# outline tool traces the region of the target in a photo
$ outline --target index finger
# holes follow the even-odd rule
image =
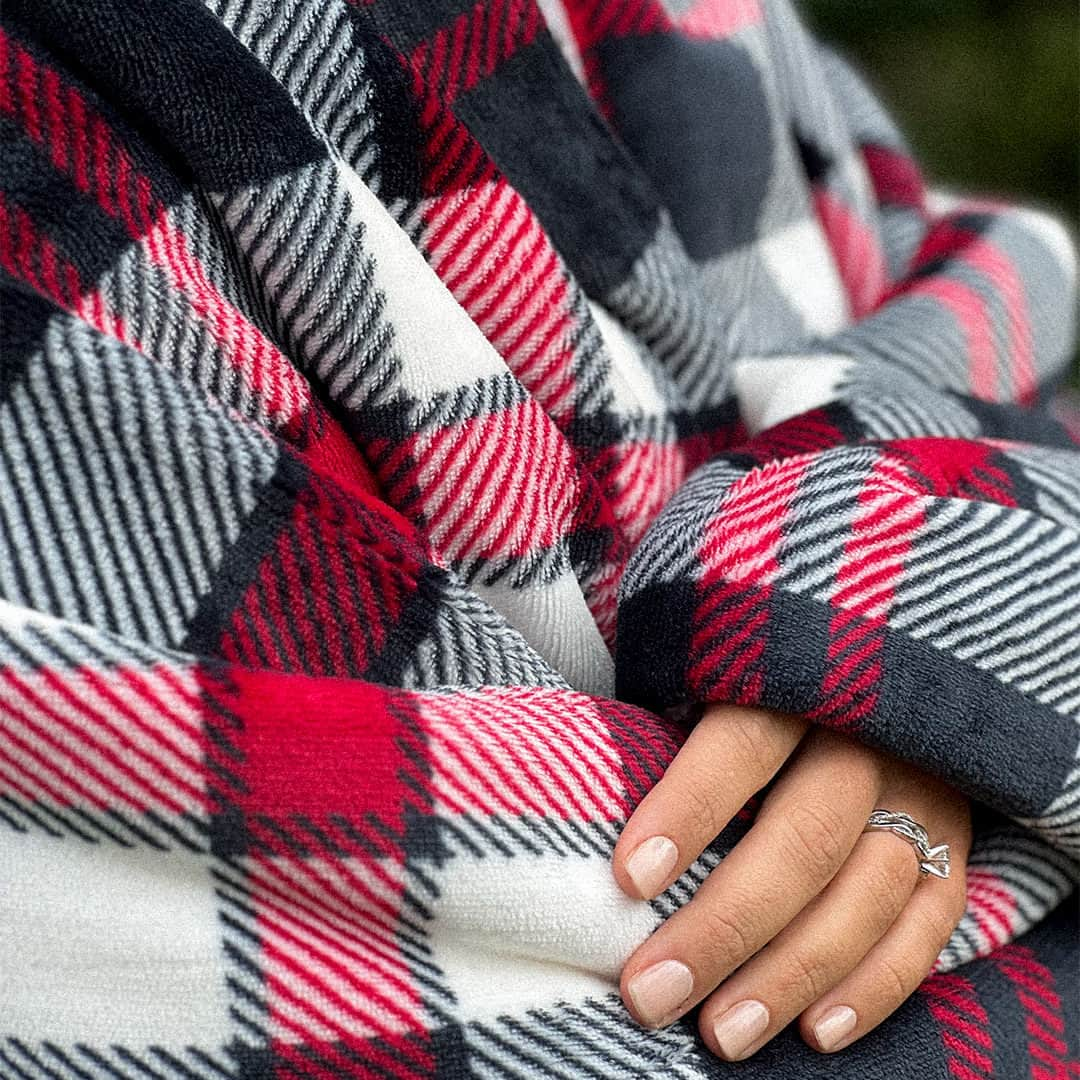
[[[619,886],[630,896],[651,900],[682,874],[755,793],[769,782],[797,746],[809,726],[809,721],[774,711],[742,706],[709,706],[660,780],[633,812],[620,837],[614,853],[614,873]]]

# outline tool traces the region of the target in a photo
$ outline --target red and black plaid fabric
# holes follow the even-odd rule
[[[1073,342],[1075,261],[1062,228],[1037,212],[929,194],[901,138],[851,69],[808,37],[785,0],[274,0],[6,0],[0,22],[0,1054],[2,1080],[684,1077],[1062,1080],[1079,1074],[1080,998],[1073,894],[1080,844],[1080,448],[1050,407]],[[623,961],[693,890],[753,820],[750,805],[684,877],[653,904],[628,901],[613,884],[609,860],[620,826],[672,757],[695,707],[714,700],[761,704],[804,714],[945,776],[976,803],[966,913],[922,988],[869,1038],[825,1060],[788,1031],[738,1067],[710,1057],[687,1021],[659,1034],[636,1027],[614,990]]]

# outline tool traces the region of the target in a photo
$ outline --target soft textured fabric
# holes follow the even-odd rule
[[[929,196],[901,139],[852,71],[806,36],[785,0],[272,0],[4,0],[0,46],[2,365],[0,369],[0,1075],[6,1080],[418,1077],[1060,1080],[1076,1075],[1080,1000],[1073,889],[1080,843],[1080,450],[1048,407],[1072,344],[1074,262],[1064,231],[1038,213]],[[620,965],[747,829],[753,803],[679,883],[651,905],[622,897],[609,871],[618,828],[673,755],[696,707],[713,700],[760,704],[801,713],[945,776],[977,805],[966,914],[924,986],[877,1031],[834,1058],[814,1054],[789,1029],[747,1064],[720,1063],[697,1041],[692,1018],[660,1034],[638,1029],[614,992]]]

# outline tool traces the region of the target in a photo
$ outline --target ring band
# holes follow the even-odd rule
[[[926,830],[907,814],[878,808],[870,816],[864,831],[877,830],[889,831],[906,840],[914,849],[919,862],[920,873],[924,876],[932,875],[946,880],[950,874],[949,845],[943,844],[931,848]]]

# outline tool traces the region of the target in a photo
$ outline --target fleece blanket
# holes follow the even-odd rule
[[[0,287],[0,1073],[4,1080],[649,1077],[1065,1080],[1078,1075],[1080,994],[1073,892],[1080,846],[1080,452],[1049,405],[1071,349],[1075,264],[1065,232],[1040,213],[929,194],[901,138],[854,72],[807,36],[786,0],[5,0],[0,18]],[[750,702],[797,712],[914,762],[963,789],[977,807],[966,912],[925,985],[875,1033],[831,1059],[814,1054],[789,1030],[749,1062],[729,1066],[705,1053],[689,1020],[657,1034],[633,1024],[614,992],[622,961],[698,884],[753,819],[751,804],[679,883],[651,905],[622,897],[609,867],[620,825],[667,764],[702,702]]]

